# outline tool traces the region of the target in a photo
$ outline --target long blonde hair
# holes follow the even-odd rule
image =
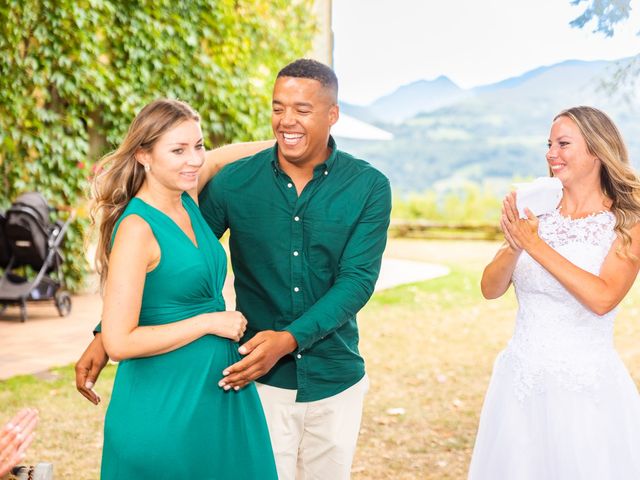
[[[92,183],[92,204],[90,213],[92,226],[98,227],[98,243],[95,258],[96,269],[100,276],[102,286],[104,286],[108,271],[108,261],[114,227],[129,202],[136,194],[144,182],[145,176],[144,167],[136,160],[135,155],[141,150],[149,152],[164,133],[186,120],[200,121],[199,115],[186,103],[171,99],[158,99],[143,107],[131,124],[125,137],[120,146],[113,152],[102,158],[96,166],[96,174]]]
[[[622,241],[624,254],[629,256],[631,241],[630,231],[633,226],[640,221],[640,180],[630,164],[628,152],[623,139],[618,129],[610,118],[603,112],[595,108],[586,106],[580,106],[563,110],[553,120],[563,116],[569,118],[576,124],[585,140],[589,153],[597,157],[601,163],[600,180],[603,193],[610,199],[612,203],[610,208],[616,219],[615,230]]]

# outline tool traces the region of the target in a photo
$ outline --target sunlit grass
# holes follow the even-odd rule
[[[101,375],[98,386],[104,401],[99,407],[95,407],[87,401],[75,390],[75,374],[72,366],[67,366],[37,375],[19,376],[0,383],[0,419],[5,420],[24,405],[38,408],[40,416],[36,439],[30,449],[24,463],[50,462],[54,463],[54,479],[94,480],[99,478],[99,467],[102,443],[102,432],[104,415],[115,372],[115,366],[108,366]]]
[[[465,478],[483,398],[496,354],[504,347],[512,331],[516,304],[512,292],[492,302],[482,299],[477,287],[482,269],[498,247],[496,243],[474,242],[434,242],[395,240],[389,244],[388,253],[395,257],[448,264],[452,270],[449,276],[395,288],[377,293],[360,315],[361,349],[371,381],[371,388],[367,396],[361,434],[353,470],[353,480],[388,479],[418,479],[437,480]],[[43,375],[15,377],[0,384],[0,419],[5,419],[22,406],[36,406],[41,412],[38,438],[30,450],[27,462],[47,460],[54,463],[56,479],[93,480],[98,478],[104,413],[115,370],[112,365],[102,374],[97,387],[103,398],[102,406],[94,407],[76,392],[72,367],[59,368]],[[637,319],[640,312],[640,289],[634,288],[623,304],[616,326],[616,345],[636,381],[640,380],[640,328]]]

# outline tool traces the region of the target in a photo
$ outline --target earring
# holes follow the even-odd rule
[[[147,171],[147,173],[151,171],[151,168],[149,164],[144,164],[144,169],[146,173]]]

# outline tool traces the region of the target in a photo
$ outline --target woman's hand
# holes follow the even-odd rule
[[[543,241],[538,234],[539,219],[527,208],[525,209],[528,219],[520,219],[516,204],[516,193],[512,192],[504,198],[500,223],[509,246],[515,251],[527,250],[528,252]]]
[[[224,312],[216,312],[212,314],[212,328],[210,333],[221,337],[230,339],[237,342],[240,340],[246,331],[247,321],[243,314],[237,311],[226,311]]]

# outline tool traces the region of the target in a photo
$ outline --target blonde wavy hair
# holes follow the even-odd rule
[[[597,157],[601,163],[600,180],[603,193],[610,199],[612,203],[610,208],[616,219],[616,223],[614,229],[623,242],[623,252],[625,256],[630,256],[631,237],[630,231],[633,226],[640,221],[640,180],[630,164],[628,152],[623,139],[618,129],[610,118],[603,112],[595,108],[587,106],[578,106],[561,111],[553,120],[563,116],[570,119],[576,124],[585,140],[589,153]]]
[[[132,122],[122,143],[115,151],[103,157],[96,166],[96,174],[92,183],[91,225],[98,230],[98,241],[95,259],[96,269],[100,276],[102,286],[104,286],[108,271],[108,262],[114,227],[129,202],[137,194],[145,179],[144,166],[136,160],[136,154],[142,150],[149,152],[164,133],[186,120],[194,120],[199,122],[200,118],[196,111],[183,101],[162,98],[154,101],[143,107]]]

